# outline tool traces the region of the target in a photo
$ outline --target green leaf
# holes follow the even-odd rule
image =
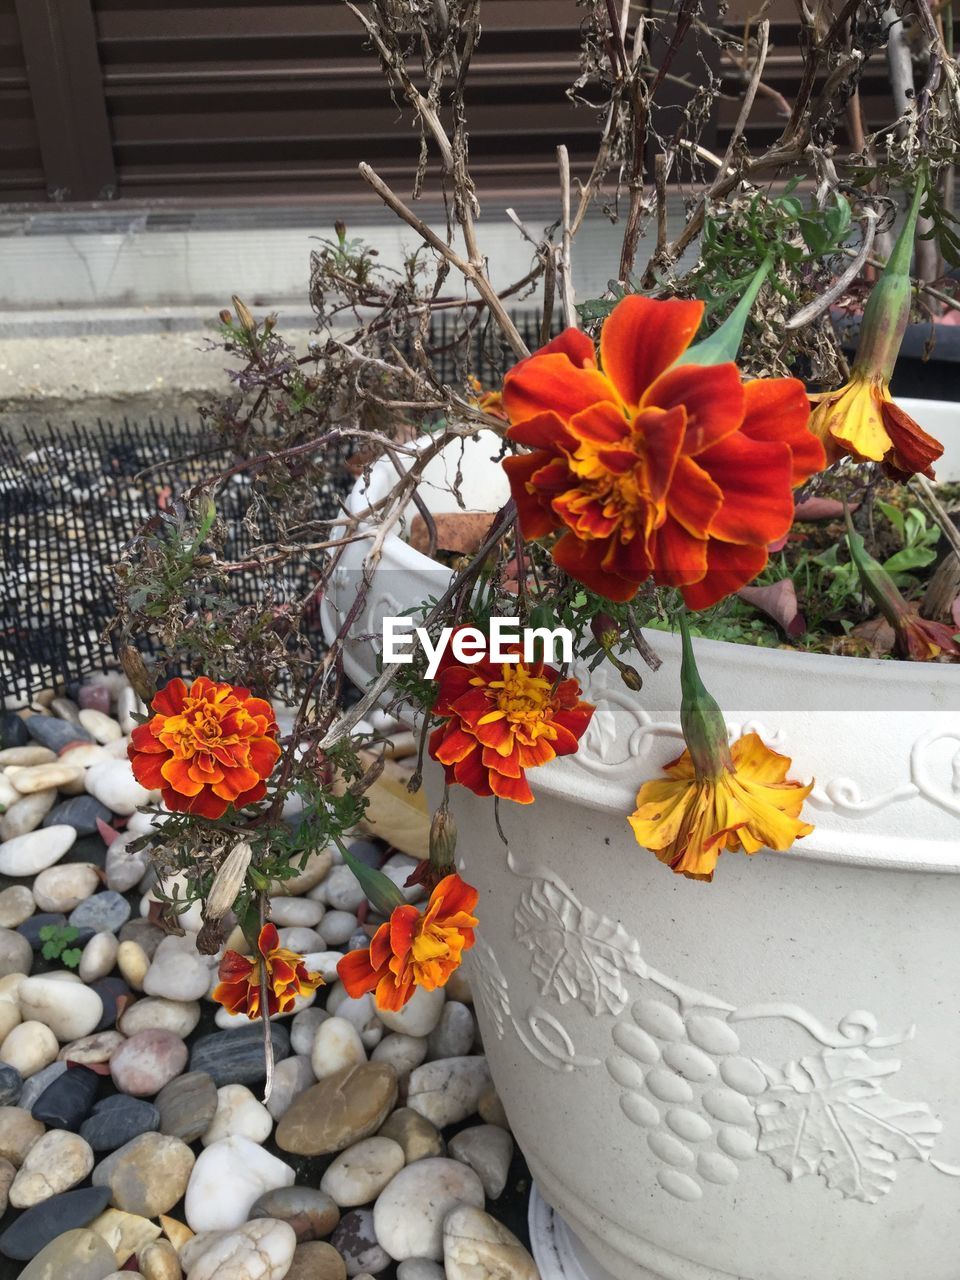
[[[78,966],[83,952],[78,948],[71,948],[62,952],[60,957],[64,964],[70,968],[74,968]]]
[[[927,566],[937,559],[937,554],[934,549],[921,546],[908,546],[895,553],[885,561],[883,567],[888,573],[893,574],[909,572]]]
[[[742,298],[728,317],[714,333],[691,346],[676,363],[681,364],[713,365],[735,361],[740,348],[747,319],[758,294],[773,265],[771,258],[767,258],[754,275]]]
[[[54,925],[42,926],[39,932],[39,937],[41,941],[49,941],[57,935],[58,931],[58,927]]]
[[[897,531],[902,542],[907,542],[905,519],[903,512],[895,506],[881,500],[877,500],[877,507]]]
[[[47,941],[42,948],[42,954],[45,959],[55,959],[59,955],[60,949],[59,944],[52,941]]]

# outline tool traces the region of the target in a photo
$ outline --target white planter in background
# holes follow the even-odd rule
[[[452,790],[465,876],[480,889],[481,930],[468,962],[486,1049],[499,1091],[540,1190],[568,1225],[534,1205],[534,1245],[544,1280],[609,1276],[633,1280],[958,1280],[956,1231],[960,1216],[960,875],[960,668],[825,656],[697,641],[700,671],[736,734],[750,727],[794,761],[791,776],[817,782],[804,813],[817,829],[787,854],[723,855],[712,885],[682,880],[637,846],[626,821],[639,786],[679,752],[679,639],[649,632],[664,665],[634,695],[606,665],[582,683],[598,710],[578,754],[529,773],[537,804],[500,806],[510,852],[497,839],[490,804],[459,787]],[[391,537],[354,636],[378,635],[383,614],[404,614],[445,585],[447,572]],[[469,444],[463,469],[470,509],[492,510],[506,497],[493,437]],[[950,403],[902,402],[948,448],[937,474],[960,479],[960,411]],[[327,628],[350,603],[364,549],[351,546],[324,613]],[[363,686],[376,669],[370,639],[357,638],[347,659],[348,674]],[[373,493],[385,493],[395,474],[387,462],[373,470]],[[436,489],[436,509],[456,509],[452,497]]]

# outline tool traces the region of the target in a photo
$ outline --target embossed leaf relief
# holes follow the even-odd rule
[[[646,970],[638,942],[619,925],[583,907],[573,894],[559,882],[536,879],[521,894],[515,914],[515,936],[533,953],[532,970],[543,994],[553,994],[562,1004],[571,999],[579,1000],[596,1016],[605,1011],[618,1014],[627,1003],[628,993],[623,982],[624,973],[644,978]]]
[[[790,1062],[779,1072],[766,1068],[771,1084],[755,1105],[761,1132],[758,1148],[793,1180],[810,1173],[821,1175],[831,1189],[838,1190],[845,1196],[873,1204],[888,1192],[896,1177],[896,1161],[906,1159],[926,1160],[942,1125],[923,1103],[903,1103],[883,1093],[880,1078],[900,1069],[895,1060],[874,1060],[860,1049],[832,1051]]]
[[[473,989],[475,1000],[480,1002],[495,1025],[498,1037],[503,1038],[506,1022],[512,1020],[508,985],[494,953],[482,937],[477,936],[474,947],[465,958],[466,970]]]

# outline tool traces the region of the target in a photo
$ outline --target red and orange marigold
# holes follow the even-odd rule
[[[413,905],[395,906],[389,919],[378,928],[369,948],[350,952],[338,962],[337,972],[349,996],[356,998],[373,990],[378,1008],[396,1011],[402,1008],[412,996],[417,985],[431,991],[443,986],[462,961],[462,953],[474,945],[474,930],[479,922],[473,913],[478,900],[478,891],[453,873],[441,880],[431,894],[426,910],[422,913]]]
[[[220,981],[212,994],[212,999],[221,1004],[232,1014],[243,1014],[252,1020],[261,1017],[261,980],[265,969],[269,1016],[290,1012],[297,996],[311,995],[324,982],[321,974],[308,971],[301,955],[280,946],[278,930],[274,924],[268,923],[261,928],[258,939],[258,955],[250,958],[229,949],[223,954],[218,971]]]
[[[268,701],[252,696],[248,689],[225,683],[216,683],[201,675],[188,686],[177,677],[157,693],[151,705],[154,715],[148,722],[133,729],[128,750],[135,778],[147,789],[160,789],[167,809],[217,819],[231,806],[238,809],[261,799],[266,793],[265,779],[269,777],[280,754],[274,712]]]
[[[825,465],[824,447],[808,429],[809,407],[802,382],[789,377],[743,381],[734,362],[714,365],[677,364],[699,328],[704,304],[685,300],[658,301],[632,294],[617,304],[603,326],[598,355],[588,336],[571,328],[506,374],[502,403],[510,422],[508,437],[534,451],[504,460],[524,537],[532,539],[563,531],[552,552],[557,565],[590,589],[614,601],[629,600],[650,575],[661,585],[679,587],[689,608],[704,609],[752,580],[766,565],[768,544],[787,533],[793,518],[793,489]]]
[[[444,766],[447,783],[458,782],[480,796],[496,796],[526,804],[534,800],[524,771],[575,752],[596,708],[580,698],[580,686],[574,678],[561,680],[557,670],[541,662],[527,664],[520,660],[495,664],[485,657],[470,665],[457,662],[449,644],[437,672],[438,694],[431,712],[445,721],[432,732],[429,742],[429,755]]]

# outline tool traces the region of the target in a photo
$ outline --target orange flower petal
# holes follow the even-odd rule
[[[767,563],[768,555],[766,546],[748,546],[712,540],[709,544],[706,573],[699,581],[682,586],[682,594],[688,607],[695,610],[706,608],[738,590],[749,582],[761,572]]]
[[[517,364],[505,377],[503,393],[504,406],[513,424],[547,413],[556,413],[564,422],[597,402],[615,398],[615,393],[609,381],[595,369],[579,368],[571,362],[566,354],[552,353],[544,355],[535,354]]]
[[[733,362],[711,366],[681,365],[666,372],[650,387],[644,398],[643,407],[655,406],[665,410],[683,406],[687,416],[687,426],[682,450],[685,455],[694,456],[738,429],[744,417],[744,394],[737,367]]]
[[[793,524],[794,510],[791,451],[786,443],[751,441],[738,432],[698,456],[697,460],[722,492],[722,504],[710,526],[710,536],[731,542],[767,544],[784,535]]]
[[[618,303],[605,322],[601,333],[600,350],[603,370],[616,387],[624,403],[634,409],[638,407],[651,384],[680,357],[690,344],[700,324],[704,308],[703,302],[681,300],[657,301],[637,295],[630,295]]]
[[[744,385],[744,419],[740,430],[744,436],[756,441],[782,441],[790,447],[793,465],[792,486],[797,487],[826,466],[826,457],[823,444],[809,428],[810,406],[803,383],[794,378],[749,379]]]

